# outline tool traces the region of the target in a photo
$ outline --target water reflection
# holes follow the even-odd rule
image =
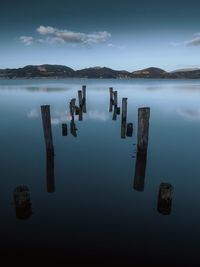
[[[67,125],[68,124],[64,123],[62,125],[62,136],[67,136],[68,132]]]
[[[30,195],[28,187],[24,185],[20,185],[22,186],[18,186],[14,191],[14,201],[15,205],[16,217],[18,219],[25,220],[31,217],[32,215],[32,209]]]
[[[46,166],[47,186],[47,192],[53,192],[55,191],[54,176],[54,150],[52,132],[51,121],[50,106],[48,105],[44,105],[42,106],[41,107],[41,111],[43,127],[44,136],[46,148]]]
[[[147,157],[147,153],[145,153],[137,152],[136,157],[135,171],[134,180],[134,184],[133,186],[135,190],[140,191],[144,191],[145,177],[146,171]]]
[[[164,215],[169,215],[171,213],[172,203],[172,197],[173,191],[174,189],[172,185],[167,183],[161,183],[160,185],[158,197],[158,201],[157,208],[158,212]]]
[[[52,193],[55,192],[55,185],[54,168],[54,154],[50,153],[46,153],[46,173],[47,187],[47,191],[48,193]]]
[[[135,168],[134,185],[134,189],[138,191],[144,191],[145,178],[147,159],[148,140],[149,132],[149,124],[150,112],[150,108],[146,107],[142,108],[138,108],[138,123],[137,144],[137,148],[136,163]]]
[[[77,137],[77,130],[76,125],[74,121],[74,119],[72,119],[70,123],[70,130],[71,134],[75,137]]]

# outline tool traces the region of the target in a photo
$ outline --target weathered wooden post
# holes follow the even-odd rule
[[[150,112],[150,108],[146,107],[142,108],[138,108],[138,124],[137,143],[137,152],[135,170],[134,185],[134,189],[138,191],[143,191],[144,189],[145,176],[147,159],[148,138],[149,132],[149,124]]]
[[[122,139],[126,138],[126,128],[127,112],[127,98],[123,98],[122,101],[122,112],[121,127],[121,138],[124,138]]]
[[[73,118],[70,122],[70,130],[71,134],[75,137],[77,137],[77,129],[74,121]]]
[[[172,185],[168,183],[161,183],[160,186],[158,196],[158,203],[157,208],[158,212],[164,215],[169,215],[171,213],[172,201],[172,197],[173,191],[174,189]]]
[[[41,108],[42,117],[43,127],[45,142],[46,146],[46,150],[47,154],[52,154],[53,156],[54,152],[53,142],[52,133],[51,122],[50,109],[50,105],[42,105]]]
[[[120,115],[120,107],[117,107],[117,115]]]
[[[67,124],[65,123],[63,123],[62,126],[62,136],[67,136],[68,132],[67,128]]]
[[[142,153],[146,153],[148,145],[149,126],[150,110],[150,108],[148,107],[138,108],[138,124],[137,141],[137,151]]]
[[[109,88],[110,98],[109,111],[109,112],[113,112],[112,111],[114,99],[113,101],[113,88],[111,87]]]
[[[82,85],[82,89],[83,99],[83,113],[86,113],[86,85]]]
[[[144,191],[145,177],[146,170],[147,158],[147,153],[143,153],[137,152],[136,159],[135,172],[133,188],[137,191]]]
[[[127,127],[126,136],[128,137],[132,137],[133,133],[133,123],[127,123]]]
[[[118,103],[117,91],[114,91],[113,94],[114,97],[113,101],[113,105],[117,107]]]
[[[83,119],[83,98],[82,91],[80,90],[78,90],[78,94],[79,104],[79,121],[82,121]]]
[[[28,187],[24,185],[20,185],[15,189],[13,194],[15,207],[16,214],[16,218],[19,219],[24,220],[30,218],[32,215],[32,207],[31,202],[30,195]]]
[[[72,99],[71,100],[69,105],[70,109],[70,114],[72,119],[74,119],[75,107],[75,103],[76,99],[74,98]]]

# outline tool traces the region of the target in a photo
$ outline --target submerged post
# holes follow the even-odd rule
[[[164,215],[169,215],[171,213],[172,201],[172,197],[173,191],[174,189],[172,185],[167,183],[161,183],[160,186],[158,196],[158,203],[157,208],[158,212]]]
[[[121,127],[121,138],[124,138],[122,139],[126,138],[126,128],[127,112],[127,98],[123,98],[122,101],[122,112]]]
[[[138,152],[144,153],[147,151],[148,143],[149,127],[150,109],[149,107],[138,108],[138,125],[137,142],[137,148]]]
[[[126,136],[128,137],[132,137],[133,133],[133,123],[127,123],[127,127]]]
[[[109,112],[112,112],[113,102],[114,101],[113,98],[113,89],[111,86],[109,89],[110,97],[109,110]]]
[[[82,85],[82,89],[83,101],[83,113],[86,113],[86,85]]]
[[[43,127],[45,141],[46,147],[46,152],[49,154],[54,154],[53,140],[52,135],[51,121],[50,110],[50,105],[42,105],[41,108],[42,117]]]

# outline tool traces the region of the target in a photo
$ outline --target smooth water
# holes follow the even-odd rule
[[[85,263],[95,266],[100,265],[141,266],[200,266],[199,248],[200,244],[200,95],[200,81],[190,80],[108,80],[71,79],[67,80],[0,80],[0,139],[1,149],[0,158],[1,166],[0,193],[0,242],[1,254],[11,260],[28,259],[30,265],[33,261],[65,266],[81,266]],[[135,174],[137,142],[137,117],[138,107],[150,107],[149,139],[143,192],[133,187]],[[109,110],[109,90],[111,86],[118,91],[118,100],[120,108],[123,97],[128,97],[127,122],[133,122],[133,136],[121,139],[121,115],[117,115],[117,120],[112,120],[113,115]],[[50,163],[53,180],[48,178],[45,145],[40,106],[45,104],[50,105],[55,156]],[[79,121],[76,115],[77,138],[70,133],[69,101],[74,97],[78,102],[77,93],[83,84],[87,84],[87,114],[83,113],[83,121]],[[23,219],[18,218],[13,194],[18,185],[26,185],[29,189],[31,201],[30,215]],[[170,213],[167,215],[158,212],[158,193],[161,182],[170,183],[174,188]],[[61,123],[67,123],[68,135],[63,137]]]

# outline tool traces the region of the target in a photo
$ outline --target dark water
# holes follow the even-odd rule
[[[200,163],[200,81],[120,80],[88,80],[74,79],[57,81],[37,80],[0,81],[0,135],[1,149],[0,158],[1,166],[0,193],[0,238],[1,258],[14,263],[21,261],[29,265],[39,263],[57,266],[81,266],[86,263],[93,266],[200,266]],[[133,187],[136,169],[137,131],[137,113],[139,107],[150,106],[149,139],[146,163],[144,159],[141,160],[142,170],[146,168],[142,192]],[[113,115],[109,110],[109,86],[118,91],[118,99],[120,108],[122,97],[128,97],[127,122],[133,122],[133,136],[121,139],[121,115],[117,115],[117,120],[112,120]],[[82,84],[87,84],[87,113],[83,115],[83,121],[79,121],[76,115],[77,138],[70,133],[69,101],[73,98],[77,98],[77,91],[81,89]],[[46,104],[51,106],[52,127],[55,156],[49,163],[51,174],[47,174],[47,167],[45,146],[40,107]],[[26,185],[29,190],[31,202],[26,211],[22,221],[14,200],[14,190],[21,185]],[[169,183],[174,189],[168,215],[164,215],[158,208],[158,199],[159,187],[162,182]],[[63,137],[61,123],[67,123],[68,135]]]

